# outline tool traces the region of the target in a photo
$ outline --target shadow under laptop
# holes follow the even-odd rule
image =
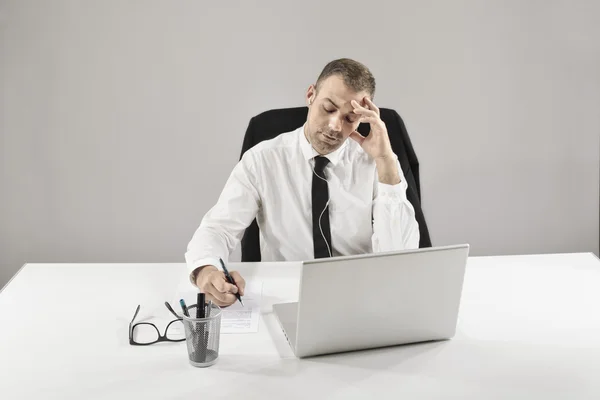
[[[406,363],[413,363],[417,360],[432,359],[450,340],[437,340],[422,342],[359,350],[349,351],[340,353],[328,354],[303,358],[302,361],[309,361],[313,363],[322,363],[363,369],[382,370],[388,370]]]
[[[223,356],[213,368],[225,371],[251,375],[256,375],[274,377],[294,377],[326,373],[333,379],[337,381],[349,381],[357,382],[357,380],[366,379],[370,374],[365,375],[365,370],[370,370],[374,373],[381,371],[416,368],[419,364],[431,362],[447,341],[433,341],[370,349],[360,350],[301,358],[297,358],[293,353],[287,342],[282,344],[281,356],[274,355],[270,358],[263,355],[254,355],[244,354],[233,357]],[[320,365],[319,369],[314,367]]]
[[[427,342],[309,357],[301,359],[293,358],[280,359],[273,353],[268,360],[262,354],[226,356],[211,368],[245,375],[248,382],[256,382],[256,376],[266,377],[262,384],[288,388],[290,384],[298,382],[318,382],[316,397],[325,398],[339,396],[340,390],[368,389],[380,384],[415,385],[445,385],[451,388],[469,388],[477,392],[494,392],[502,398],[513,398],[524,393],[543,390],[548,398],[567,398],[585,386],[593,390],[599,386],[596,372],[600,366],[600,350],[587,348],[574,343],[570,346],[518,341],[485,340],[470,338],[457,338],[443,341]],[[302,392],[311,392],[311,387],[306,387]]]

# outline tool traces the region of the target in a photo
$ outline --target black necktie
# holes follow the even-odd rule
[[[314,258],[323,258],[330,257],[333,251],[332,248],[329,215],[329,207],[328,202],[329,198],[328,187],[324,170],[329,161],[326,157],[320,156],[316,156],[315,163],[314,172],[312,176],[312,210],[313,232],[314,254]]]

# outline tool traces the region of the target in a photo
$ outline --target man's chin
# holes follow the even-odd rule
[[[324,143],[319,143],[319,145],[315,149],[319,154],[324,155],[330,154],[340,148],[343,142],[339,142],[341,143],[336,143],[335,145]]]

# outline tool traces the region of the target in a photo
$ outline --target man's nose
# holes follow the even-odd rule
[[[331,117],[329,123],[329,129],[336,132],[340,132],[341,130],[342,125],[341,120],[337,117]]]

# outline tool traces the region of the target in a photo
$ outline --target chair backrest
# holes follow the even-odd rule
[[[420,240],[419,247],[432,247],[429,233],[421,206],[421,196],[418,160],[402,119],[398,113],[392,109],[380,108],[381,118],[386,125],[392,149],[398,157],[404,175],[408,185],[407,192],[407,197],[415,209],[416,218],[420,228]],[[254,117],[250,121],[244,137],[240,158],[249,149],[263,140],[271,139],[282,133],[293,131],[305,123],[308,112],[308,107],[297,107],[293,108],[277,109],[266,111]],[[259,229],[255,219],[246,230],[241,241],[243,262],[261,261],[260,251]],[[369,130],[369,124],[361,124],[358,130],[362,135],[367,135]]]

